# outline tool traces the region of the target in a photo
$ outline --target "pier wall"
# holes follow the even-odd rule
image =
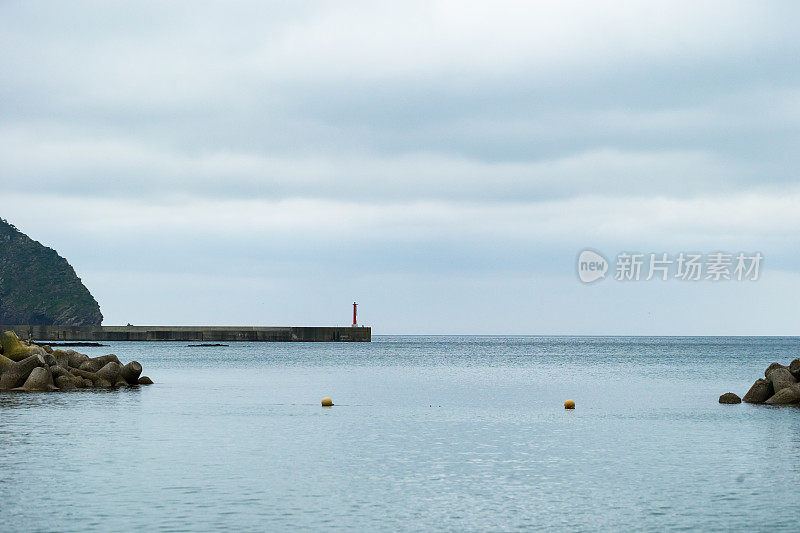
[[[211,326],[99,326],[95,327],[59,326],[2,325],[0,331],[13,331],[22,339],[27,339],[30,334],[35,342],[56,341],[189,341],[210,342],[233,341],[289,342],[371,342],[371,327],[233,327]]]

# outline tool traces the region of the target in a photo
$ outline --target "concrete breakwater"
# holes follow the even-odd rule
[[[245,327],[205,326],[46,326],[24,325],[0,325],[0,331],[13,331],[22,339],[26,339],[30,336],[34,341],[41,343],[48,341],[250,341],[273,342],[371,342],[371,327]]]

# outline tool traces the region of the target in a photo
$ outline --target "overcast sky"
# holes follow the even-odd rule
[[[0,2],[0,177],[3,187],[1,216],[67,258],[99,302],[108,324],[345,325],[354,299],[374,333],[661,334],[797,334],[800,326],[800,62],[800,8],[795,2],[412,2],[145,2],[24,2]],[[746,282],[614,281],[613,259],[621,252],[762,252],[760,279]],[[576,276],[576,258],[585,247],[602,252],[612,263],[608,278],[586,286]]]

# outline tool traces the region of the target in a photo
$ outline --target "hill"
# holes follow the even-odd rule
[[[70,264],[54,250],[30,238],[4,219],[0,219],[0,324],[61,325],[90,326],[101,324],[103,317],[98,303],[84,285]]]

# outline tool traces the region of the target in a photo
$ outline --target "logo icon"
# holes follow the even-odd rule
[[[579,254],[578,261],[578,275],[581,281],[585,283],[590,283],[605,278],[605,275],[608,270],[608,261],[602,255],[590,250],[584,250]]]

